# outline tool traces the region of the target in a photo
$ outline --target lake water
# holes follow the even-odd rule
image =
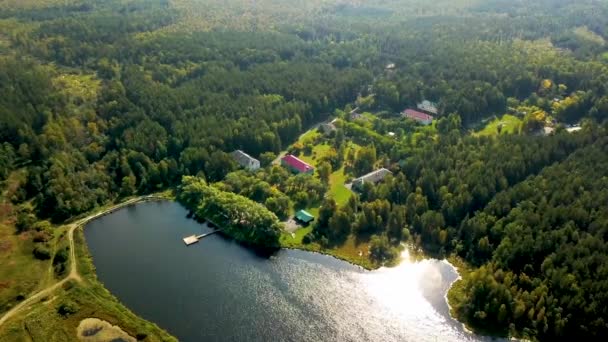
[[[100,280],[112,293],[137,314],[156,323],[182,341],[445,341],[475,341],[490,340],[465,332],[459,323],[449,317],[445,294],[449,286],[457,277],[457,273],[447,262],[435,260],[416,262],[405,260],[398,267],[368,271],[328,256],[296,250],[282,250],[269,257],[260,255],[220,235],[212,235],[189,247],[184,246],[183,237],[208,231],[207,227],[187,218],[185,209],[175,202],[148,202],[123,209],[89,223],[84,233]]]

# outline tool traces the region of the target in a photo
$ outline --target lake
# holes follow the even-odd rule
[[[449,317],[445,296],[448,287],[458,276],[453,267],[444,261],[432,260],[413,262],[407,258],[397,267],[368,271],[326,255],[294,250],[282,250],[269,257],[260,255],[218,234],[210,236],[189,247],[184,246],[183,237],[210,231],[207,227],[187,218],[187,210],[176,202],[148,202],[125,208],[91,222],[86,226],[85,236],[96,267],[99,280],[120,300],[138,315],[156,323],[182,341],[480,341],[489,339],[467,333],[458,322]]]

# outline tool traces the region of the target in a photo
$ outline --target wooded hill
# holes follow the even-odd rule
[[[604,257],[606,223],[598,203],[585,202],[605,180],[601,154],[608,115],[608,2],[603,0],[481,1],[472,0],[320,1],[113,0],[27,1],[0,2],[0,180],[6,201],[3,220],[22,231],[32,229],[38,219],[60,222],[121,198],[178,186],[183,176],[198,176],[217,184],[218,191],[234,191],[266,205],[281,216],[288,215],[291,203],[321,202],[328,187],[317,178],[305,181],[272,170],[257,178],[229,174],[238,168],[229,153],[238,148],[267,161],[294,142],[308,127],[337,114],[345,120],[331,143],[336,153],[328,163],[346,163],[353,173],[367,172],[376,167],[389,167],[395,174],[339,208],[329,201],[320,208],[321,223],[310,238],[333,240],[347,235],[364,238],[374,234],[379,258],[409,235],[430,254],[462,256],[472,267],[481,267],[474,276],[484,281],[465,283],[459,317],[477,327],[534,339],[570,338],[579,334],[594,340],[606,332],[603,270],[596,261]],[[399,119],[396,113],[425,99],[437,102],[441,113],[435,125],[425,130]],[[525,127],[514,135],[480,137],[469,134],[470,129],[505,113],[521,119]],[[357,105],[381,118],[370,125],[352,123],[347,114]],[[554,136],[533,136],[551,118],[556,120]],[[569,183],[554,179],[561,168],[570,166]],[[582,132],[568,135],[564,125],[582,122]],[[347,139],[363,147],[360,156],[347,147]],[[238,197],[216,193],[222,201],[241,201]],[[385,134],[397,130],[404,138],[396,141]],[[315,201],[301,197],[309,190]],[[493,298],[487,308],[481,298]]]

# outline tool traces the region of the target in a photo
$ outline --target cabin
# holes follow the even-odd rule
[[[392,174],[392,172],[385,168],[381,168],[365,175],[354,180],[352,184],[353,188],[360,188],[366,183],[371,183],[375,184],[383,180],[387,175]]]
[[[301,210],[297,212],[294,217],[296,221],[302,224],[307,225],[314,220],[314,216],[308,212],[304,210]]]
[[[312,166],[293,155],[289,154],[281,158],[281,166],[285,167],[295,173],[300,174],[310,174],[314,173],[314,169]]]
[[[428,114],[424,113],[411,109],[406,109],[403,113],[402,111],[402,116],[407,118],[412,119],[422,124],[423,125],[429,125],[431,124],[433,120],[433,116]]]
[[[439,111],[436,104],[430,101],[426,100],[423,101],[417,105],[418,110],[419,110],[428,114],[435,115],[437,115]]]
[[[249,170],[254,171],[260,168],[260,162],[246,153],[240,150],[237,150],[232,153],[232,155],[235,160],[240,166]]]

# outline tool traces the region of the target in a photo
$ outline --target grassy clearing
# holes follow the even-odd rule
[[[345,173],[344,167],[339,168],[341,169],[336,170],[330,175],[329,186],[329,190],[328,194],[335,200],[338,205],[342,205],[348,202],[349,198],[353,195],[351,191],[345,187],[348,177]],[[330,152],[332,147],[326,143],[313,146],[312,154],[299,156],[299,158],[315,167],[317,167],[320,161]],[[351,142],[348,147],[346,153],[350,152],[348,150],[352,149],[356,152],[361,148],[360,146]],[[309,208],[306,210],[310,212],[314,215],[313,210],[318,212],[318,208]]]
[[[299,142],[302,144],[305,144],[314,140],[322,134],[316,129],[312,129],[301,135],[298,141]]]
[[[15,229],[13,225],[0,223],[0,259],[2,260],[0,270],[0,313],[6,312],[25,297],[41,286],[50,266],[50,260],[44,261],[36,260],[33,256],[32,252],[35,246],[32,240],[31,234],[27,233],[19,235],[15,235]]]
[[[352,192],[343,185],[346,183],[348,177],[344,174],[344,167],[342,167],[330,175],[330,187],[329,192],[336,202],[339,207],[346,204],[352,195]]]
[[[25,175],[21,172],[13,172],[5,182],[1,184],[0,209],[0,314],[7,311],[28,295],[46,284],[49,279],[50,260],[42,261],[35,259],[32,253],[36,244],[32,240],[32,232],[28,232],[17,235],[14,223],[14,207],[8,200],[15,192]],[[54,246],[55,239],[48,244]]]
[[[501,118],[497,118],[491,121],[480,131],[475,133],[476,136],[491,136],[498,135],[499,126],[501,126],[500,134],[518,134],[522,123],[522,120],[515,116],[506,114]]]
[[[362,267],[369,270],[375,269],[380,266],[369,259],[369,245],[367,241],[357,241],[354,236],[349,236],[347,240],[340,246],[324,247],[317,243],[302,244],[302,238],[313,228],[304,228],[296,231],[296,237],[294,238],[287,234],[284,234],[281,238],[281,245],[285,248],[292,248],[326,254]],[[299,235],[300,231],[302,231],[302,235]]]
[[[294,234],[294,236],[288,233],[282,233],[280,237],[280,243],[282,247],[289,248],[299,248],[303,243],[302,241],[305,235],[306,235],[312,231],[312,225],[307,226],[309,227],[304,227],[297,230]]]

